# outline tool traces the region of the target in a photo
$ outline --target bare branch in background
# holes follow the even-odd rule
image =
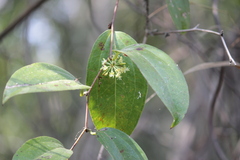
[[[190,29],[178,30],[171,31],[161,32],[152,31],[147,34],[152,35],[163,35],[167,36],[171,33],[180,33],[189,32],[198,31],[214,34],[220,36],[222,42],[225,50],[228,56],[230,65],[236,65],[236,63],[234,59],[232,57],[229,51],[225,41],[223,37],[223,31],[219,32],[214,31],[205,29],[198,28],[199,25],[196,25],[196,26]]]
[[[208,121],[209,119],[209,131],[210,137],[213,143],[215,150],[217,153],[218,157],[222,160],[228,160],[225,155],[222,149],[219,144],[215,134],[213,131],[213,124],[214,114],[215,106],[221,90],[223,84],[224,78],[224,69],[225,68],[221,67],[219,80],[218,81],[217,87],[212,99],[210,106]]]
[[[150,14],[149,14],[148,18],[150,19],[156,15],[158,13],[167,8],[167,5],[166,4],[162,6],[157,9]]]
[[[135,11],[137,13],[141,15],[144,15],[144,11],[139,8],[131,2],[129,0],[125,0],[125,1],[131,9]]]
[[[148,97],[145,101],[145,104],[149,102],[150,100],[156,96],[156,93],[154,93]]]
[[[2,32],[0,35],[0,41],[8,34],[18,25],[31,15],[34,11],[38,9],[44,2],[49,1],[47,0],[40,0],[31,6],[21,15],[14,21],[3,31]]]
[[[213,130],[213,127],[214,113],[217,100],[220,94],[221,89],[223,85],[224,77],[225,72],[223,67],[221,67],[218,81],[215,92],[213,93],[213,97],[210,105],[209,114],[208,121],[209,119],[209,131],[210,137],[212,141],[214,148],[218,156],[221,160],[227,160],[227,158],[217,139],[217,138]],[[212,9],[214,20],[215,22],[218,27],[218,29],[221,34],[221,36],[220,36],[225,49],[229,58],[230,65],[231,64],[237,65],[236,64],[236,63],[232,58],[230,53],[229,52],[224,39],[223,38],[223,32],[221,29],[219,17],[218,12],[218,0],[212,0],[212,5],[213,11]],[[223,54],[222,59],[224,59],[224,55]]]
[[[114,25],[116,16],[117,8],[118,10],[119,0],[116,0],[116,2],[114,10],[113,17],[111,23],[111,36],[110,51],[110,57],[112,54],[112,52],[114,40]]]
[[[144,0],[145,12],[146,23],[145,26],[145,34],[143,39],[143,43],[146,43],[148,35],[149,27],[149,0]]]
[[[91,20],[95,29],[99,32],[103,31],[102,30],[101,28],[96,21],[96,19],[95,19],[92,7],[92,0],[88,0],[90,1],[86,1],[88,2],[88,6],[90,14]]]
[[[99,150],[98,157],[97,155],[97,160],[101,160],[102,159],[102,155],[104,150],[104,146],[102,144]]]
[[[230,67],[229,62],[230,61],[223,61],[221,62],[213,62],[203,63],[195,66],[191,68],[184,72],[184,75],[186,75],[190,73],[198,71],[212,68],[221,67]],[[238,62],[236,65],[237,68],[240,68],[240,64]]]

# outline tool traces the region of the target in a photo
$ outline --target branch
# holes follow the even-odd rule
[[[229,64],[232,65],[236,66],[237,64],[233,58],[232,57],[230,53],[223,37],[223,31],[219,32],[214,31],[205,29],[198,28],[199,24],[194,27],[190,29],[178,30],[163,32],[158,32],[152,31],[147,34],[152,35],[162,35],[169,36],[170,33],[179,33],[190,32],[197,31],[209,33],[214,34],[220,36],[222,42],[225,50],[229,59]]]
[[[216,152],[218,156],[221,160],[227,160],[227,158],[218,142],[215,134],[213,131],[213,122],[215,106],[217,101],[217,99],[220,94],[221,89],[223,85],[224,75],[224,69],[225,68],[221,67],[220,74],[216,90],[213,96],[213,97],[210,108],[209,115],[209,128],[210,136],[214,146]],[[219,17],[218,12],[218,0],[212,0],[212,6],[213,10],[212,10],[215,23],[216,23],[221,34],[221,36],[220,36],[225,49],[229,58],[230,65],[231,64],[232,64],[236,65],[229,52],[224,39],[223,36],[223,32],[221,29]],[[223,58],[225,57],[223,56],[222,56]]]
[[[162,6],[157,9],[150,14],[149,14],[148,18],[150,19],[156,15],[158,13],[167,8],[167,5],[166,4]]]
[[[101,145],[97,158],[97,160],[101,160],[102,159],[102,155],[104,150],[104,147],[105,146]]]
[[[133,4],[134,3],[129,0],[124,0],[132,10],[141,15],[144,15],[144,11],[135,5]]]
[[[220,75],[216,90],[213,96],[213,97],[210,107],[209,116],[208,120],[209,118],[209,130],[211,138],[211,139],[213,142],[214,147],[217,153],[217,154],[221,160],[227,160],[227,159],[220,146],[216,139],[216,137],[213,131],[213,120],[215,107],[217,100],[218,97],[221,90],[223,84],[224,74],[224,68],[221,68],[220,73]]]
[[[85,125],[81,133],[76,140],[70,149],[71,150],[73,150],[76,145],[79,141],[85,132],[89,131],[88,126],[88,114],[89,110],[88,106],[89,102],[89,97],[90,93],[92,90],[92,89],[96,82],[98,78],[102,71],[103,70],[100,70],[94,80],[92,84],[91,83],[91,87],[86,94],[87,98],[86,106],[85,115]]]
[[[74,143],[70,149],[71,150],[73,150],[76,145],[79,141],[83,135],[88,129],[84,127],[82,131],[75,142]]]
[[[92,0],[88,0],[88,6],[91,20],[94,27],[98,32],[101,32],[102,29],[101,28],[96,21],[93,11],[92,4]]]
[[[221,67],[232,67],[230,66],[229,65],[229,61],[221,61],[219,62],[212,62],[202,63],[195,66],[194,66],[186,71],[185,70],[184,75],[186,75],[190,73],[198,71],[212,68]],[[236,66],[233,67],[235,67],[240,68],[240,64],[238,63],[237,62]]]
[[[145,101],[145,105],[147,103],[156,96],[156,92],[155,92],[149,96]]]
[[[0,41],[8,34],[18,25],[27,18],[28,18],[30,14],[31,14],[37,9],[45,2],[48,0],[40,0],[34,4],[30,7],[21,15],[13,22],[3,31],[2,32],[0,35]]]
[[[145,44],[147,40],[149,27],[149,16],[148,18],[149,14],[149,0],[144,0],[145,10],[146,13],[145,14],[146,19],[145,30],[145,34],[143,39],[143,43]]]
[[[116,2],[115,6],[112,20],[111,25],[111,36],[110,51],[110,57],[112,54],[112,52],[114,40],[114,24],[116,16],[116,13],[118,8],[119,0],[116,0]]]

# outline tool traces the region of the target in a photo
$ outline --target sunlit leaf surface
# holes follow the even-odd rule
[[[4,103],[10,98],[17,95],[29,93],[43,92],[58,91],[70,90],[85,89],[89,89],[90,87],[82,84],[71,74],[67,71],[57,66],[45,63],[35,63],[21,68],[14,73],[10,78],[6,85],[3,96],[3,103]]]
[[[122,74],[122,79],[120,80],[106,76],[102,75],[98,77],[96,84],[94,86],[90,96],[89,108],[93,122],[96,128],[99,129],[106,127],[116,128],[129,134],[133,131],[137,123],[143,109],[146,96],[147,88],[147,83],[146,81],[137,67],[128,57],[123,55],[122,57],[130,71]],[[88,62],[87,75],[87,85],[91,85],[98,72],[102,66],[102,62],[103,58],[109,57],[110,39],[110,31],[108,30],[99,36],[94,45]],[[135,40],[126,34],[122,32],[115,32],[115,49],[121,49],[132,44],[136,44]]]

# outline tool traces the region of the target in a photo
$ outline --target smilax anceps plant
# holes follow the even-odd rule
[[[188,107],[189,98],[187,85],[182,73],[172,59],[166,54],[160,50],[152,46],[144,44],[137,44],[135,40],[125,33],[117,31],[115,33],[115,46],[113,49],[113,53],[110,57],[109,51],[111,31],[107,30],[99,36],[94,45],[89,60],[87,70],[87,86],[81,83],[71,74],[65,70],[56,66],[45,63],[35,63],[24,67],[18,70],[12,75],[7,84],[4,91],[3,104],[10,98],[17,95],[29,93],[71,90],[81,89],[82,90],[87,90],[86,94],[87,98],[87,110],[89,109],[92,120],[97,130],[95,133],[86,125],[82,133],[89,132],[96,137],[99,141],[109,152],[112,157],[127,157],[131,155],[132,159],[147,159],[141,148],[129,136],[136,126],[144,106],[147,90],[147,82],[161,99],[173,116],[173,121],[171,128],[178,124],[184,116]],[[51,155],[57,159],[66,159],[71,156],[74,147],[78,141],[76,141],[71,149],[65,149],[61,143],[54,138],[46,137],[38,137],[28,141],[15,153],[14,159],[24,159],[25,156],[32,156],[35,158],[47,155]],[[27,149],[30,147],[32,152],[38,150],[42,151],[30,155]],[[104,45],[104,49],[98,46],[99,44]],[[48,144],[47,148],[42,149],[40,148]],[[123,150],[129,150],[129,152],[120,152]],[[120,153],[116,155],[116,148]],[[93,85],[96,83],[100,85]]]
[[[11,76],[5,87],[3,98],[3,103],[13,96],[30,93],[72,90],[85,90],[84,94],[87,99],[86,106],[85,125],[82,131],[70,149],[66,149],[61,142],[53,138],[44,136],[32,139],[23,144],[15,154],[13,160],[40,159],[65,160],[72,156],[74,148],[81,138],[84,133],[89,133],[99,141],[114,159],[126,159],[130,160],[143,159],[148,159],[144,152],[136,142],[129,136],[133,131],[137,124],[145,104],[148,85],[153,89],[165,105],[173,117],[172,128],[178,124],[183,118],[187,111],[189,103],[189,97],[188,88],[184,76],[176,64],[167,54],[155,47],[145,44],[140,44],[127,34],[123,32],[113,30],[113,24],[111,29],[104,32],[98,37],[94,44],[88,61],[86,85],[78,81],[77,78],[67,71],[54,65],[45,63],[35,63],[19,69]],[[93,130],[88,127],[88,111],[90,111],[90,115],[96,129],[97,130]]]

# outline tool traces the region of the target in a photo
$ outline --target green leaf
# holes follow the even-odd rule
[[[60,142],[56,139],[50,137],[42,136],[41,137],[37,137],[29,140],[20,147],[14,155],[13,158],[13,160],[67,160],[73,153],[71,150],[67,149],[64,148],[61,142]]]
[[[132,45],[125,48],[117,51],[127,55],[138,67],[143,75],[147,80],[150,85],[160,98],[166,106],[172,115],[174,120],[171,126],[171,128],[175,126],[182,120],[184,116],[187,111],[189,103],[189,98],[188,87],[186,83],[185,79],[182,73],[178,67],[172,59],[166,54],[162,51],[152,46],[144,44],[138,44],[136,45]]]
[[[185,29],[189,28],[190,24],[190,13],[189,0],[167,0],[168,11],[169,11],[171,16],[174,23],[178,30],[179,29]]]
[[[89,89],[90,87],[82,84],[71,74],[65,70],[57,66],[45,63],[35,63],[21,68],[14,73],[9,80],[6,85],[3,96],[3,103],[4,103],[10,98],[17,95],[22,94],[31,93],[42,92],[59,91],[70,90],[85,89]]]
[[[97,136],[97,140],[103,145],[106,150],[107,150],[114,160],[146,160],[148,159],[144,152],[136,142],[129,136],[123,132],[119,130],[112,128],[104,128],[96,132]]]
[[[90,95],[89,107],[92,119],[94,124],[97,129],[108,127],[116,128],[129,134],[133,131],[137,123],[143,109],[145,101],[147,90],[147,83],[145,79],[135,64],[126,56],[122,56],[126,66],[131,70],[127,72],[122,74],[122,80],[101,75],[98,79],[91,92]],[[87,75],[87,85],[91,85],[94,79],[102,66],[102,62],[103,58],[107,59],[109,57],[110,39],[110,30],[107,30],[99,36],[94,45],[88,62]],[[120,49],[132,44],[136,44],[135,40],[126,34],[122,32],[115,32],[115,48]]]

